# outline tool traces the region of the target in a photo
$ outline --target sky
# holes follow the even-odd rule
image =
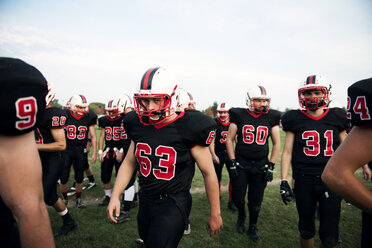
[[[330,82],[333,102],[337,106],[346,106],[347,87],[355,82],[372,76],[372,1],[368,0],[228,0],[166,0],[162,1],[140,0],[73,0],[0,0],[0,56],[19,58],[37,67],[49,81],[54,84],[59,102],[64,105],[73,94],[82,94],[91,102],[106,102],[123,93],[133,96],[145,71],[150,68],[162,66],[173,72],[180,86],[192,94],[196,102],[197,109],[203,110],[215,102],[226,102],[235,107],[244,107],[247,89],[259,84],[265,87],[271,99],[271,107],[283,111],[287,108],[299,108],[297,92],[300,82],[310,75],[322,75]]]

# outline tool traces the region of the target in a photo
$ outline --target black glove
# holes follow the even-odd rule
[[[265,165],[265,173],[266,173],[265,177],[266,181],[271,182],[273,179],[273,173],[275,164],[271,162],[267,162],[269,163]]]
[[[233,159],[229,161],[229,170],[230,178],[233,179],[239,176],[238,175],[237,167],[241,167],[240,166],[239,162],[234,159]]]
[[[280,193],[283,201],[286,205],[293,200],[293,193],[289,185],[287,180],[281,180],[280,187]]]

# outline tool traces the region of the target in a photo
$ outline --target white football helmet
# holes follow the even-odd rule
[[[186,89],[180,88],[179,89],[179,99],[177,107],[177,112],[181,112],[187,109],[195,109],[195,104],[196,104],[194,100],[193,99],[192,95],[185,90]]]
[[[146,71],[141,80],[138,91],[134,95],[134,99],[135,109],[141,121],[145,125],[152,125],[162,123],[166,118],[171,116],[175,113],[178,103],[179,93],[177,84],[174,78],[170,75],[169,71],[161,67],[156,68],[152,68]],[[159,106],[157,109],[153,109],[150,105],[150,101],[156,100]]]
[[[48,90],[48,92],[45,98],[46,102],[46,106],[49,106],[52,101],[54,100],[55,96],[55,92],[53,84],[49,82],[47,82]]]
[[[258,114],[264,113],[265,114],[269,112],[271,98],[267,95],[267,91],[266,90],[263,86],[257,85],[253,87],[249,89],[248,88],[246,99],[246,104],[251,112]]]
[[[231,107],[230,106],[230,105],[224,102],[221,102],[217,107],[216,111],[216,115],[217,119],[221,122],[225,122],[228,121],[229,117],[229,113],[228,112]]]
[[[115,101],[113,100],[109,100],[107,104],[105,106],[105,114],[107,118],[112,119],[117,119],[120,115],[118,110],[118,106],[117,106]]]
[[[66,104],[65,108],[69,110],[71,109],[71,102],[72,96],[66,103]]]
[[[331,86],[329,82],[323,77],[319,75],[313,75],[307,77],[306,80],[300,83],[298,91],[299,104],[301,108],[306,109],[315,110],[321,107],[326,107],[329,105],[330,101],[330,92]],[[316,97],[306,97],[304,96],[304,92],[309,91],[316,91],[314,90],[319,90],[323,92],[322,96]]]
[[[89,105],[86,99],[83,95],[73,95],[70,101],[70,108],[75,114],[80,115],[84,115],[88,113],[89,111]]]
[[[114,102],[115,102],[118,108],[119,114],[124,114],[125,110],[128,108],[134,108],[132,99],[127,95],[126,94],[122,94],[115,98]]]

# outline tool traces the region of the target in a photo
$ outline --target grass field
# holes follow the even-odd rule
[[[280,158],[276,165],[275,180],[267,186],[258,224],[258,228],[261,239],[258,243],[253,243],[246,234],[237,234],[235,227],[237,214],[227,209],[228,192],[226,191],[228,180],[227,172],[224,168],[222,183],[223,187],[221,209],[224,225],[223,229],[217,236],[210,238],[205,228],[206,221],[209,213],[209,205],[203,189],[203,180],[198,168],[192,184],[193,205],[190,217],[192,231],[190,235],[182,237],[179,247],[183,248],[190,247],[222,247],[299,247],[299,234],[297,228],[298,219],[295,204],[284,205],[279,194]],[[88,205],[87,209],[77,209],[74,204],[75,197],[70,197],[69,211],[78,224],[78,228],[65,237],[56,238],[56,247],[77,247],[81,248],[90,247],[141,247],[133,241],[138,237],[136,219],[138,207],[130,209],[131,220],[125,223],[117,224],[109,223],[106,216],[106,208],[97,205],[103,198],[103,187],[100,181],[100,164],[95,162],[92,166],[97,183],[97,187],[84,191],[83,198]],[[361,211],[343,200],[340,224],[340,234],[342,241],[338,247],[351,248],[359,248],[361,229]],[[62,224],[62,220],[52,208],[48,208],[53,231],[57,231]],[[319,247],[319,239],[317,234],[315,240],[315,247]],[[372,187],[369,181],[367,186]]]

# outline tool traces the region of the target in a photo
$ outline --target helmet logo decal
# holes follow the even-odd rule
[[[140,89],[145,90],[151,89],[151,85],[153,77],[155,73],[159,68],[159,67],[155,68],[152,68],[148,70],[147,71],[142,78],[141,82]]]

